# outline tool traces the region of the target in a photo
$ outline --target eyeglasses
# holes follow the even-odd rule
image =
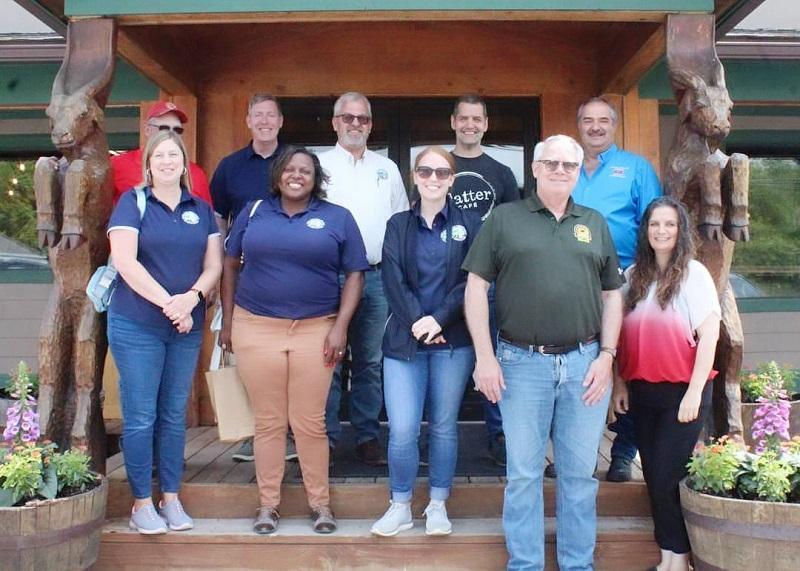
[[[372,119],[369,115],[354,115],[349,113],[345,113],[334,116],[339,118],[346,124],[352,124],[356,120],[358,120],[358,123],[362,125],[367,125],[371,123]]]
[[[152,124],[148,124],[148,125],[157,129],[160,131],[170,131],[170,130],[179,135],[183,134],[185,130],[182,126],[158,125]]]
[[[556,171],[560,165],[563,169],[565,173],[571,173],[576,171],[580,167],[580,163],[576,162],[572,162],[552,160],[537,160],[536,162],[543,164],[546,170],[551,173]]]
[[[420,166],[421,167],[416,167],[415,172],[420,178],[425,179],[429,179],[434,173],[437,180],[445,180],[451,176],[452,176],[453,172],[450,168],[435,168]]]

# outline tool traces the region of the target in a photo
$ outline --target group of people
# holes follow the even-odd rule
[[[686,571],[690,548],[679,506],[678,485],[710,404],[710,383],[720,315],[715,287],[707,270],[693,258],[693,227],[682,204],[664,196],[649,162],[614,145],[617,113],[607,100],[592,97],[577,112],[581,143],[559,134],[537,143],[531,167],[537,188],[522,200],[511,170],[488,156],[480,145],[489,123],[484,100],[472,95],[457,98],[450,121],[457,140],[453,151],[427,146],[414,160],[415,201],[410,205],[397,165],[366,147],[373,120],[369,100],[353,91],[336,99],[332,120],[337,146],[317,156],[307,149],[277,143],[283,117],[278,100],[268,94],[251,97],[246,119],[254,140],[221,162],[210,184],[212,207],[192,191],[197,177],[179,135],[186,115],[169,102],[155,106],[148,117],[149,138],[141,156],[141,179],[120,198],[108,225],[113,257],[122,278],[109,310],[109,343],[120,372],[126,469],[135,500],[130,523],[143,534],[188,529],[194,525],[177,498],[183,459],[184,416],[199,347],[205,300],[222,275],[222,348],[233,352],[257,420],[253,445],[260,502],[253,530],[266,535],[278,529],[281,487],[289,430],[296,444],[314,531],[329,534],[337,528],[329,497],[329,458],[341,434],[338,419],[343,359],[350,352],[351,412],[359,459],[371,465],[385,462],[378,438],[378,415],[384,402],[389,422],[389,508],[370,528],[374,535],[391,536],[413,527],[411,500],[419,464],[419,437],[424,413],[428,422],[430,502],[424,511],[427,535],[447,535],[453,530],[445,508],[456,468],[459,408],[470,374],[486,402],[487,432],[493,457],[507,468],[503,521],[511,570],[544,568],[543,479],[547,441],[552,440],[555,463],[547,468],[557,480],[557,556],[560,569],[591,569],[596,536],[597,454],[612,397],[617,433],[608,479],[629,480],[631,462],[639,449],[662,557],[658,571]],[[151,496],[150,471],[156,457],[161,497],[157,510]]]

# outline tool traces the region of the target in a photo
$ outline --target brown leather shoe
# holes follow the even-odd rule
[[[278,510],[273,507],[264,506],[258,509],[256,518],[253,527],[254,532],[261,534],[270,534],[276,531],[278,526],[278,522],[280,517]]]
[[[360,461],[369,466],[383,466],[387,465],[387,460],[377,439],[372,439],[357,445],[355,450],[356,458]]]
[[[337,530],[337,523],[329,506],[324,505],[312,508],[311,515],[313,532],[323,534],[330,534]]]

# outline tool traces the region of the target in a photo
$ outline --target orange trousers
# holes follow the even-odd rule
[[[255,432],[254,447],[256,472],[261,506],[278,507],[280,503],[281,484],[284,474],[287,427],[292,426],[309,506],[313,508],[329,504],[328,458],[329,452],[325,423],[325,407],[334,369],[325,366],[323,355],[324,341],[335,320],[335,315],[297,320],[258,316],[236,305],[233,313],[232,340],[239,375],[248,393],[255,416]]]

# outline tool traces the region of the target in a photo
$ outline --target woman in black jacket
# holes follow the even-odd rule
[[[463,310],[466,273],[460,268],[480,224],[479,216],[460,210],[450,199],[448,192],[454,181],[455,163],[450,153],[439,147],[427,147],[415,160],[414,177],[420,197],[411,210],[396,214],[389,220],[383,247],[382,278],[390,312],[383,339],[385,400],[390,430],[388,453],[391,496],[390,508],[370,529],[374,535],[392,536],[413,526],[410,505],[419,462],[418,439],[426,400],[429,424],[430,503],[426,509],[426,533],[430,535],[448,535],[452,529],[445,507],[456,466],[458,438],[457,417],[466,382],[474,365],[474,352],[465,322]]]

